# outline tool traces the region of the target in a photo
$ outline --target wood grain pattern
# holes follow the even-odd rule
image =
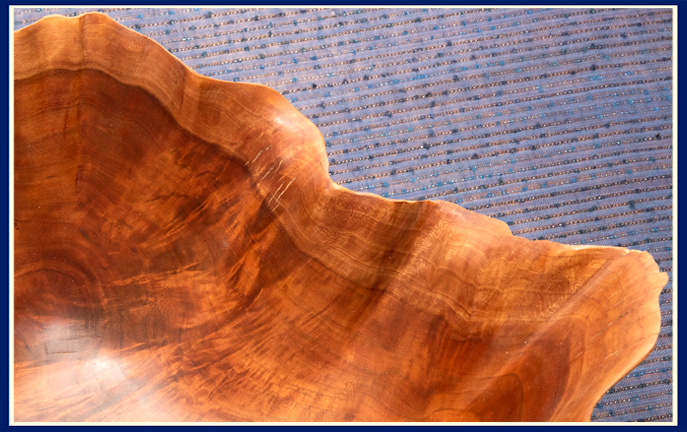
[[[659,292],[667,281],[649,254],[620,248],[569,246],[514,237],[505,224],[446,202],[408,202],[348,191],[329,180],[324,142],[316,127],[276,92],[264,86],[222,82],[197,75],[153,41],[98,13],[74,18],[48,17],[15,33],[14,254],[14,415],[16,421],[588,421],[594,405],[607,389],[642,360],[653,347],[660,329]]]

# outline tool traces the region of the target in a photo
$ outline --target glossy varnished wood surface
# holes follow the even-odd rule
[[[263,86],[220,82],[194,73],[150,39],[122,27],[104,15],[90,14],[77,18],[49,17],[15,33],[14,252],[14,411],[15,421],[587,421],[600,395],[650,353],[660,329],[658,295],[667,280],[649,254],[610,247],[575,247],[514,237],[504,223],[444,202],[402,202],[348,191],[330,181],[322,137],[317,128],[276,92]]]

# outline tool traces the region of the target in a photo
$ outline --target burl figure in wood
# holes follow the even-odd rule
[[[14,33],[14,421],[588,421],[594,405],[607,389],[642,360],[651,351],[660,329],[659,292],[667,281],[649,254],[620,248],[569,246],[514,237],[506,224],[446,202],[395,201],[347,190],[330,181],[323,139],[315,126],[275,91],[264,86],[222,82],[197,75],[153,41],[98,13],[75,18],[49,17]]]

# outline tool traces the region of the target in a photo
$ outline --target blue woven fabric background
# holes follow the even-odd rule
[[[325,137],[332,179],[350,189],[405,200],[445,200],[507,222],[515,235],[564,243],[621,246],[650,252],[671,279],[659,298],[664,322],[657,344],[648,358],[606,393],[594,411],[592,421],[672,421],[672,161],[672,10],[664,9],[262,9],[100,9],[122,24],[154,39],[198,73],[221,80],[260,83],[278,90],[318,126]],[[13,18],[17,30],[49,14],[77,15],[94,9],[16,9]]]

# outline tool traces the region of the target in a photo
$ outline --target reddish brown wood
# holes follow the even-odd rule
[[[195,74],[156,43],[97,13],[75,18],[50,17],[15,33],[14,254],[14,417],[19,421],[586,421],[602,393],[649,354],[660,328],[658,295],[667,280],[649,254],[610,247],[577,247],[513,237],[505,224],[446,202],[406,202],[348,191],[330,181],[322,137],[316,127],[274,90],[262,86],[221,82]]]

